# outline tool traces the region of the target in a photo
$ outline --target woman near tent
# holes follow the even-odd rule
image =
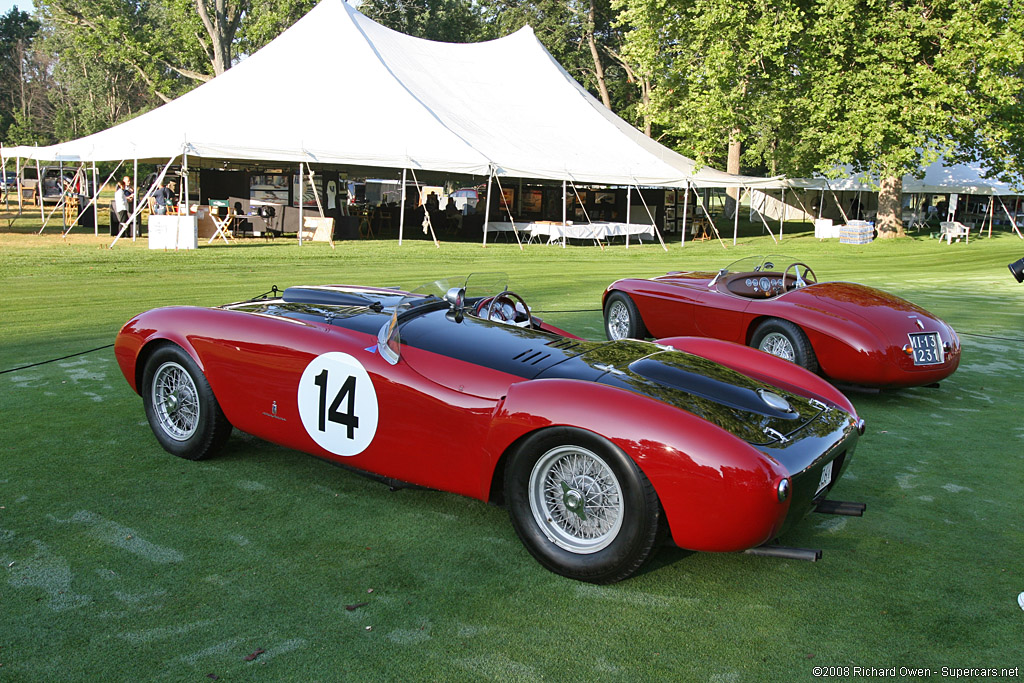
[[[128,215],[128,201],[123,182],[117,182],[114,198],[114,210],[116,214],[118,223],[118,230],[120,233],[120,227],[127,223]]]

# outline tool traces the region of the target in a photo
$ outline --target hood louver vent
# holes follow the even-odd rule
[[[517,360],[524,364],[535,365],[551,357],[550,354],[543,351],[530,349],[532,350],[524,351],[513,357],[513,360]]]

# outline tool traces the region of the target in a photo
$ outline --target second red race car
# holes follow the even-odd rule
[[[612,339],[698,335],[751,346],[795,363],[837,383],[882,388],[900,388],[933,384],[951,375],[959,366],[961,351],[960,338],[947,323],[917,305],[886,292],[851,282],[819,282],[813,270],[795,258],[775,255],[743,258],[715,272],[675,272],[649,279],[622,279],[611,284],[604,293],[603,308],[607,338]]]

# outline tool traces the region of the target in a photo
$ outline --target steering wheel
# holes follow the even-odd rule
[[[788,291],[801,288],[811,284],[817,284],[817,279],[816,275],[810,267],[801,262],[795,262],[787,266],[782,277],[783,290]],[[792,286],[789,286],[787,276],[792,268],[795,274],[795,278]],[[804,277],[801,277],[799,270],[801,266],[805,269]],[[803,278],[807,278],[810,282],[807,281]]]
[[[479,317],[489,320],[525,327],[533,327],[532,315],[528,306],[523,298],[515,292],[506,290],[501,293],[490,298],[482,300],[477,306],[476,313]],[[521,304],[521,310],[516,304]]]

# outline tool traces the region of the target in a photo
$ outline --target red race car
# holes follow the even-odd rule
[[[961,351],[959,337],[947,323],[910,302],[874,288],[847,282],[819,282],[812,268],[786,256],[746,257],[716,272],[673,272],[651,279],[622,279],[611,284],[604,293],[603,304],[606,332],[609,339],[699,335],[751,346],[798,364],[839,383],[882,388],[897,388],[933,384],[951,375],[958,367]]]
[[[668,534],[679,547],[704,551],[741,551],[769,543],[811,510],[842,512],[844,504],[824,499],[848,464],[864,426],[849,401],[830,384],[796,366],[743,347],[707,339],[681,338],[659,344],[641,341],[587,342],[533,318],[526,301],[499,283],[469,297],[464,286],[439,282],[416,292],[356,286],[290,287],[283,294],[214,308],[170,307],[145,312],[127,323],[116,339],[115,354],[125,377],[141,397],[157,441],[170,453],[189,459],[205,459],[223,445],[233,427],[275,443],[306,452],[387,481],[443,490],[507,505],[515,529],[529,551],[547,568],[572,578],[599,583],[618,581],[636,572]]]

